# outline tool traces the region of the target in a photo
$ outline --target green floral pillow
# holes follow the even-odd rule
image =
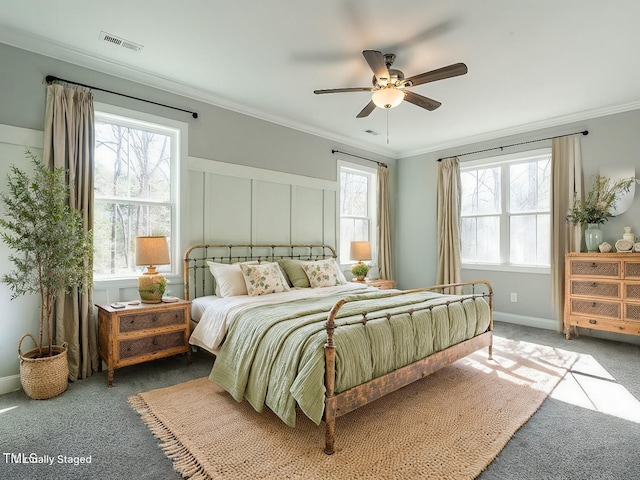
[[[325,287],[339,285],[345,283],[343,280],[344,276],[339,274],[341,273],[334,259],[330,258],[331,259],[305,262],[301,262],[302,267],[308,278],[311,287],[314,288]]]
[[[254,296],[289,291],[290,289],[287,282],[283,276],[280,268],[277,263],[264,263],[257,265],[239,264],[242,272],[249,296]]]

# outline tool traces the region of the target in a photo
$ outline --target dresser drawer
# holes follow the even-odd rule
[[[152,353],[159,353],[165,350],[184,347],[185,343],[185,330],[180,330],[173,332],[123,340],[118,341],[119,358],[120,360]]]
[[[119,332],[122,333],[134,332],[144,330],[151,328],[157,328],[178,325],[184,325],[186,321],[185,318],[185,309],[175,309],[168,311],[160,311],[145,313],[137,313],[129,315],[124,315],[120,316],[118,322]]]
[[[608,302],[602,301],[597,301],[578,299],[571,299],[570,306],[571,304],[571,313],[573,314],[593,316],[604,317],[615,319],[621,318],[621,303]]]
[[[640,261],[624,261],[625,277],[627,279],[635,279],[640,280]]]
[[[632,303],[625,303],[624,314],[624,319],[637,322],[640,322],[640,304]]]
[[[628,322],[620,320],[597,319],[586,317],[582,318],[576,317],[572,317],[570,323],[572,325],[579,327],[593,329],[625,334],[638,335],[640,334],[640,322]]]
[[[640,283],[633,282],[629,282],[624,284],[623,291],[623,297],[625,300],[636,301],[640,301]]]
[[[570,275],[607,277],[620,278],[621,274],[621,266],[620,262],[616,261],[595,260],[591,261],[587,260],[570,260]]]
[[[573,295],[594,297],[600,297],[618,299],[621,297],[621,284],[618,282],[592,281],[580,280],[572,280],[570,283],[570,294]]]

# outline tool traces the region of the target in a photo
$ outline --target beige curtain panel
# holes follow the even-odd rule
[[[93,226],[94,117],[93,97],[90,90],[82,88],[67,88],[58,84],[47,86],[44,141],[44,162],[54,168],[64,167],[67,171],[70,189],[69,206],[82,212],[85,231],[91,230]],[[69,379],[73,381],[90,376],[93,372],[98,370],[97,330],[93,310],[92,290],[85,288],[75,290],[66,295],[62,294],[56,299],[55,326],[55,338],[57,343],[68,342]]]
[[[437,278],[437,284],[444,284],[461,282],[461,241],[460,237],[461,221],[461,185],[459,161],[457,157],[442,159],[438,164],[437,212],[438,255]]]
[[[389,179],[388,167],[382,165],[378,165],[377,172],[377,179],[378,183],[377,190],[377,210],[378,232],[377,244],[378,244],[378,259],[379,278],[384,279],[393,279],[392,264],[391,227],[390,218]]]
[[[569,252],[580,252],[582,240],[582,231],[581,226],[574,226],[567,222],[566,217],[569,211],[573,207],[574,197],[583,200],[583,181],[580,140],[579,136],[567,136],[552,139],[552,206],[551,210],[552,224],[552,241],[551,256],[552,302],[556,315],[558,331],[563,331],[565,280],[565,254]]]

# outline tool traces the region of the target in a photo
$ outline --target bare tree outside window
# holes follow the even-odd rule
[[[340,168],[340,175],[340,263],[345,264],[350,263],[350,245],[352,241],[372,241],[373,222],[372,217],[375,211],[372,199],[372,195],[375,183],[374,179],[375,175],[349,168]]]
[[[170,241],[174,205],[172,195],[172,136],[152,129],[134,128],[123,123],[97,121],[95,127],[96,134],[95,149],[95,184],[94,188],[95,202],[94,233],[95,237],[94,272],[96,276],[131,275],[136,271],[134,253],[135,237],[145,235],[165,235]],[[172,266],[164,266],[163,270],[170,271]]]
[[[463,263],[545,267],[550,266],[550,222],[551,188],[550,171],[551,167],[550,152],[538,153],[525,152],[511,156],[509,161],[487,160],[486,164],[463,168],[461,172],[462,196],[462,214],[461,229]]]

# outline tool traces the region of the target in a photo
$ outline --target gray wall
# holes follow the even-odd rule
[[[51,75],[198,112],[200,118],[194,119],[188,114],[94,90],[95,101],[165,117],[188,123],[188,156],[282,172],[336,182],[337,178],[337,157],[330,152],[337,149],[389,164],[390,171],[392,207],[395,194],[395,160],[381,155],[204,103],[43,56],[0,44],[0,64],[3,70],[0,79],[0,128],[5,125],[40,131],[43,127],[46,92],[44,78]],[[24,332],[33,330],[34,320],[24,321],[6,313],[14,311],[29,314],[37,318],[38,298],[26,298],[10,301],[10,292],[5,285],[0,285],[0,308],[7,314],[0,321],[0,393],[3,389],[3,379],[11,377],[12,383],[18,373],[17,341]],[[108,301],[120,300],[117,296],[135,294],[135,289],[123,284],[121,288],[111,288]],[[21,153],[10,158],[0,158],[0,165],[20,164],[26,161]],[[369,166],[373,163],[350,157],[341,157],[345,160]],[[181,294],[181,286],[177,285],[172,288],[172,294]],[[9,251],[0,247],[0,253],[5,260]],[[189,201],[189,192],[182,192],[183,201]],[[6,182],[0,182],[0,191],[4,190]],[[190,218],[183,220],[189,229]],[[107,299],[95,297],[97,303]],[[189,246],[181,245],[181,252]],[[201,216],[195,221],[202,222]]]
[[[401,288],[413,288],[434,283],[436,278],[437,250],[436,213],[437,159],[457,154],[585,130],[589,130],[589,136],[580,135],[585,182],[587,189],[590,184],[590,177],[599,173],[601,167],[631,169],[640,175],[640,111],[632,111],[561,126],[464,146],[447,150],[400,159],[398,163],[398,190],[395,243],[400,253],[396,267],[398,283]],[[550,298],[551,290],[550,275],[503,272],[470,269],[463,271],[463,280],[484,278],[491,281],[494,287],[497,318],[508,319],[543,327],[555,328],[556,324]],[[636,194],[630,209],[618,217],[613,218],[602,226],[605,240],[613,245],[622,235],[624,226],[631,226],[634,233],[640,234],[640,194]],[[549,146],[550,140],[504,150],[504,154]],[[492,156],[501,153],[496,151],[460,157],[461,162]],[[518,303],[512,303],[509,296],[512,292],[518,294]],[[616,336],[617,339],[632,340],[623,336]]]

